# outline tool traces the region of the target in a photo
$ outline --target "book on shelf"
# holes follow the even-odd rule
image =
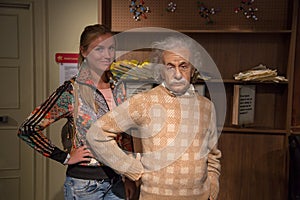
[[[255,107],[255,99],[256,89],[255,85],[234,85],[233,98],[232,122],[233,125],[241,125],[239,126],[252,124],[254,123]]]

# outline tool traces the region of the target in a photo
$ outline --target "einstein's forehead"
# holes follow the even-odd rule
[[[179,57],[177,56],[181,57],[181,58],[186,60],[189,61],[190,57],[190,51],[188,49],[184,48],[177,48],[170,50],[165,50],[163,53],[163,57],[165,57],[163,58],[172,56],[176,57],[174,56]]]

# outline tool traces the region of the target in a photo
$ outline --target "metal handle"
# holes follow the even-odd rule
[[[8,116],[0,116],[0,123],[7,123],[8,121]]]

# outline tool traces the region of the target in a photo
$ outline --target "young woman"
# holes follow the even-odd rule
[[[95,24],[85,27],[80,38],[79,65],[79,72],[77,76],[61,85],[54,93],[50,95],[46,101],[36,108],[22,124],[19,129],[18,136],[37,151],[45,156],[63,164],[68,165],[66,173],[66,178],[64,186],[64,194],[66,200],[78,200],[93,199],[114,200],[125,199],[125,192],[127,198],[131,198],[135,189],[135,183],[125,179],[125,190],[120,175],[96,159],[91,151],[86,145],[86,133],[92,124],[101,116],[125,100],[125,94],[123,84],[119,83],[112,75],[109,68],[115,57],[115,40],[110,30],[104,25]],[[43,133],[44,129],[58,120],[65,118],[70,122],[74,130],[74,134],[70,134],[72,145],[70,152],[63,151],[50,141]],[[132,151],[131,138],[122,133],[117,139],[118,144],[125,150]]]

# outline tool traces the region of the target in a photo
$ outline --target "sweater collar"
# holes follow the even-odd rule
[[[193,85],[191,83],[190,86],[186,92],[182,95],[179,96],[194,96],[195,94],[195,89]],[[172,91],[167,88],[165,82],[161,82],[163,83],[161,85],[169,91],[172,95],[177,96],[179,95],[177,95]]]

